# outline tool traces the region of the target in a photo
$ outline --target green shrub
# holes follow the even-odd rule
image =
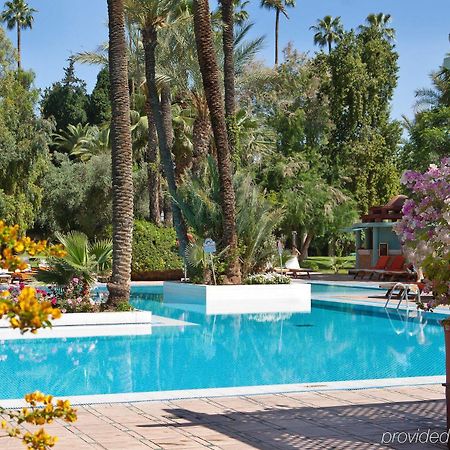
[[[173,228],[163,227],[159,227],[149,222],[142,220],[136,220],[134,226],[133,240],[132,273],[139,273],[147,271],[154,271],[175,269],[179,269],[183,267],[182,260],[178,254],[178,250],[176,240],[176,233]]]

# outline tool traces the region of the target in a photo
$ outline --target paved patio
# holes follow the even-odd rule
[[[210,398],[164,402],[146,402],[119,404],[86,405],[78,408],[79,421],[71,425],[56,423],[46,428],[50,432],[61,437],[55,448],[60,450],[89,449],[128,450],[149,449],[180,449],[191,450],[208,448],[212,450],[279,449],[347,449],[351,450],[384,449],[426,449],[447,448],[441,444],[381,444],[384,432],[386,442],[394,431],[416,433],[430,431],[445,432],[445,414],[444,389],[439,385],[340,391],[329,391],[256,396]],[[25,448],[19,443],[3,436],[0,440],[0,448],[12,450]]]

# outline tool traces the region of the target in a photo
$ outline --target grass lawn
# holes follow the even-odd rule
[[[305,268],[309,268],[324,273],[337,273],[344,274],[348,273],[348,269],[354,268],[355,266],[356,260],[355,256],[334,257],[326,256],[317,256],[308,258],[300,265]]]

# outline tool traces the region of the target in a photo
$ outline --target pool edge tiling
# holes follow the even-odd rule
[[[235,387],[178,390],[166,391],[161,391],[126,393],[68,396],[63,397],[68,400],[74,405],[125,403],[156,401],[165,401],[185,399],[243,396],[248,396],[310,392],[320,392],[340,390],[354,390],[411,386],[442,385],[445,381],[445,376],[427,376],[423,377],[415,377],[359,380],[328,382],[270,385],[245,386]],[[5,408],[20,408],[27,405],[22,398],[1,400],[1,406]]]

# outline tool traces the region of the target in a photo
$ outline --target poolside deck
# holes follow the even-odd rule
[[[438,384],[424,387],[405,387],[374,389],[281,394],[275,395],[210,398],[164,402],[153,402],[89,405],[78,408],[79,420],[73,425],[57,423],[47,427],[48,431],[59,436],[60,440],[55,448],[59,450],[90,449],[117,450],[160,449],[168,450],[177,449],[193,450],[197,449],[226,450],[265,449],[347,449],[351,450],[384,449],[426,449],[447,448],[442,444],[382,444],[383,434],[386,442],[393,431],[412,433],[434,431],[442,434],[445,430],[445,413],[444,388]],[[9,438],[0,438],[0,448],[14,450],[23,448],[22,444]]]

